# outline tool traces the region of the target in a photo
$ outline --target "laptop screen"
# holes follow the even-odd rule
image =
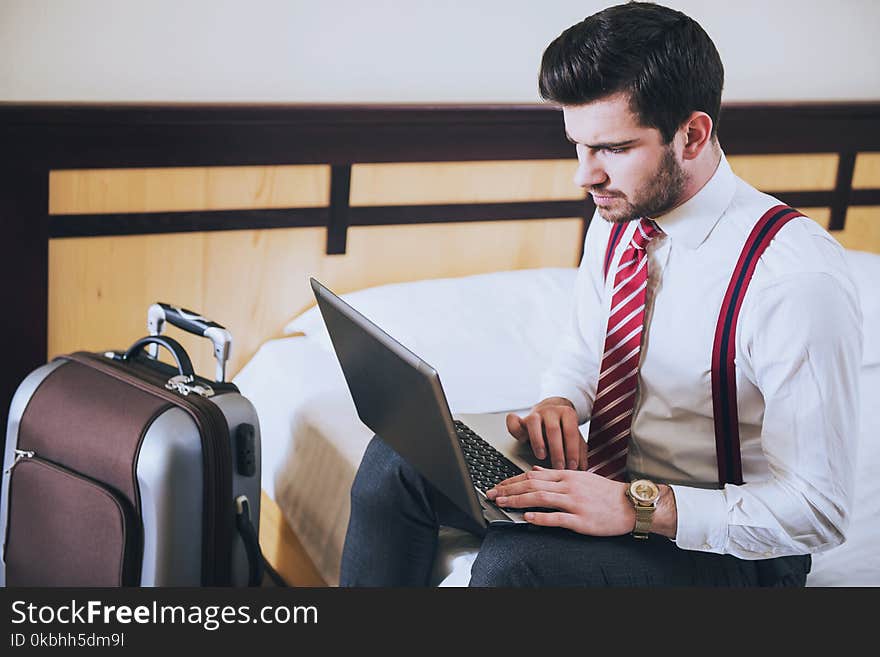
[[[483,524],[483,515],[460,448],[446,398],[437,371],[316,280],[310,279],[323,318],[361,421],[372,430],[454,503]]]

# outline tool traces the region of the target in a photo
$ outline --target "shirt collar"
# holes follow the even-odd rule
[[[658,226],[675,242],[680,242],[689,249],[696,250],[705,240],[731,202],[735,193],[736,185],[736,178],[723,152],[719,163],[711,179],[693,196],[684,203],[669,212],[654,219]]]

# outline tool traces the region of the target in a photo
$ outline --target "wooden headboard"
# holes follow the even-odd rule
[[[287,318],[311,304],[307,278],[314,273],[340,291],[387,282],[515,268],[576,265],[593,204],[572,182],[574,152],[564,135],[561,112],[548,106],[230,106],[36,105],[0,104],[0,234],[4,246],[2,302],[7,314],[0,327],[6,357],[0,380],[3,427],[13,391],[24,376],[51,356],[76,349],[123,348],[144,332],[146,305],[158,299],[192,307],[228,326],[236,340],[230,371],[233,375],[265,339],[277,335]],[[827,226],[846,247],[880,252],[880,103],[724,105],[719,130],[722,145],[737,174]],[[208,350],[193,359],[197,366],[211,373]]]

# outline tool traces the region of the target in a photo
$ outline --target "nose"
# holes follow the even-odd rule
[[[600,187],[607,181],[607,175],[597,158],[591,154],[585,148],[583,152],[578,154],[578,166],[574,178],[574,183],[578,186],[583,188]]]

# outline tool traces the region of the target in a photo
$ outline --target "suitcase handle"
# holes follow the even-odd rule
[[[287,587],[286,583],[264,557],[259,544],[259,539],[250,517],[250,506],[248,498],[244,494],[235,499],[236,509],[236,525],[244,545],[248,559],[249,573],[248,586],[261,586],[264,574],[268,575],[275,585],[279,587]]]
[[[187,377],[194,377],[194,369],[190,359],[182,345],[174,339],[167,336],[147,336],[136,341],[122,356],[122,360],[125,361],[135,358],[146,346],[151,345],[162,346],[169,350],[173,355],[177,365],[180,375]]]
[[[162,302],[158,302],[150,306],[148,313],[147,328],[151,336],[159,336],[162,332],[166,321],[187,332],[208,338],[213,342],[215,360],[217,360],[216,381],[222,383],[225,379],[225,368],[230,354],[232,338],[228,331],[221,325],[204,317],[197,312]],[[154,344],[147,353],[154,359],[158,353]]]

